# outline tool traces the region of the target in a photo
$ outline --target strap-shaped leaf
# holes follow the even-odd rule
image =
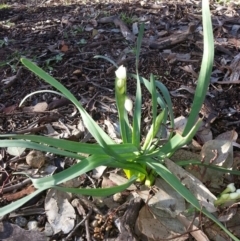
[[[231,232],[222,225],[215,216],[210,213],[205,209],[201,207],[198,201],[192,193],[184,186],[182,184],[177,178],[177,177],[170,172],[165,166],[160,163],[153,160],[149,162],[147,162],[147,165],[158,173],[162,178],[184,198],[194,207],[200,212],[204,213],[207,217],[216,223],[220,228],[224,230],[224,232],[230,236],[233,240],[238,241],[239,241]]]

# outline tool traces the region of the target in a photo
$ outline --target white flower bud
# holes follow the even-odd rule
[[[129,112],[132,111],[133,107],[133,103],[131,99],[127,98],[126,97],[124,105],[125,109]]]
[[[235,192],[234,193],[230,193],[229,196],[230,199],[233,200],[240,198],[240,194]]]
[[[115,72],[117,78],[120,79],[126,79],[127,75],[126,77],[126,69],[122,64]]]
[[[232,183],[228,185],[227,184],[227,188],[229,188],[230,192],[235,192],[236,190],[235,185],[236,184]]]
[[[222,195],[223,194],[235,192],[236,189],[234,183],[230,183],[232,184],[228,184],[226,189],[220,194]]]
[[[214,201],[214,205],[217,206],[230,202],[235,201],[238,199],[240,199],[240,192],[238,191],[239,192],[235,192],[223,194],[216,200]]]
[[[240,189],[237,189],[235,192],[239,194],[240,194]]]

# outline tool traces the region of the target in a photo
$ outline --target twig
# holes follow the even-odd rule
[[[115,241],[130,240],[135,241],[139,240],[135,237],[134,229],[134,226],[136,222],[138,215],[140,209],[142,204],[142,199],[138,197],[136,198],[131,200],[129,205],[126,211],[122,217],[119,220],[121,227],[121,232]]]
[[[1,172],[5,173],[7,177],[6,178],[3,182],[3,184],[0,190],[0,194],[1,193],[3,192],[3,188],[7,181],[9,180],[10,176],[4,168],[1,168]]]
[[[90,210],[86,216],[85,217],[85,225],[86,237],[87,241],[91,241],[91,236],[89,230],[89,217],[92,213],[92,209],[90,209]]]
[[[236,121],[226,123],[226,126],[234,125],[235,124],[239,124],[240,122],[240,120]]]
[[[218,81],[211,83],[214,84],[240,84],[240,80],[235,80],[237,81]]]
[[[20,67],[17,72],[16,75],[12,76],[8,83],[1,88],[5,89],[11,87],[15,82],[16,81],[20,78],[22,70],[22,67]]]
[[[91,207],[87,215],[86,214],[84,209],[81,204],[79,199],[77,199],[77,198],[72,201],[72,206],[76,208],[77,209],[80,216],[83,216],[83,220],[79,223],[78,224],[67,237],[66,239],[70,238],[73,234],[76,229],[84,222],[85,222],[85,228],[87,241],[91,241],[91,238],[89,230],[89,217],[92,213],[92,209]]]
[[[92,208],[88,213],[82,220],[82,221],[78,223],[75,227],[69,234],[66,238],[66,240],[70,239],[73,235],[77,228],[81,226],[82,223],[83,225],[83,221],[84,222],[89,219],[89,218],[92,213]],[[88,231],[89,233],[89,230]]]
[[[80,195],[76,195],[76,196],[79,200],[80,204],[81,204],[89,209],[92,209],[96,214],[103,215],[103,213],[98,209],[96,205],[95,205],[91,202],[84,196]]]
[[[6,193],[11,191],[19,189],[25,186],[26,186],[26,185],[31,183],[31,179],[29,178],[27,179],[26,179],[23,181],[17,184],[13,185],[9,187],[6,187],[2,189],[2,193]]]

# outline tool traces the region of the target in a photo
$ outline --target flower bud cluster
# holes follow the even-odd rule
[[[217,206],[224,204],[228,202],[236,201],[236,200],[240,199],[240,189],[236,189],[234,183],[232,183],[226,186],[228,187],[223,191],[218,199],[214,201],[214,205]]]

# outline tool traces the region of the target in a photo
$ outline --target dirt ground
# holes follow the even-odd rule
[[[203,47],[201,16],[201,1],[164,1],[157,4],[152,1],[111,1],[45,0],[29,1],[5,1],[6,7],[0,8],[0,133],[43,133],[47,125],[51,125],[60,135],[63,131],[64,125],[73,126],[79,122],[80,117],[73,106],[68,101],[50,93],[42,93],[36,94],[27,99],[21,108],[17,106],[26,95],[39,90],[53,90],[53,88],[42,81],[21,65],[20,58],[25,57],[33,61],[58,80],[72,92],[88,111],[94,119],[104,128],[104,119],[116,122],[116,109],[114,99],[114,81],[116,68],[109,62],[101,58],[93,58],[98,55],[110,58],[119,65],[124,64],[130,73],[135,73],[135,23],[145,22],[144,39],[140,55],[139,74],[148,79],[151,73],[164,84],[171,91],[175,117],[182,115],[187,117],[190,110],[201,62]],[[239,52],[240,44],[239,35],[240,22],[239,17],[240,9],[236,4],[220,5],[211,1],[211,8],[215,45],[215,54],[213,70],[208,95],[200,114],[209,124],[214,136],[229,130],[234,130],[240,134],[240,61]],[[143,117],[149,117],[151,101],[147,91],[143,89]],[[128,80],[128,94],[134,101],[135,89],[135,83],[133,79]],[[9,157],[5,154],[1,164]],[[33,109],[38,103],[40,108]],[[69,139],[76,138],[70,135]]]

